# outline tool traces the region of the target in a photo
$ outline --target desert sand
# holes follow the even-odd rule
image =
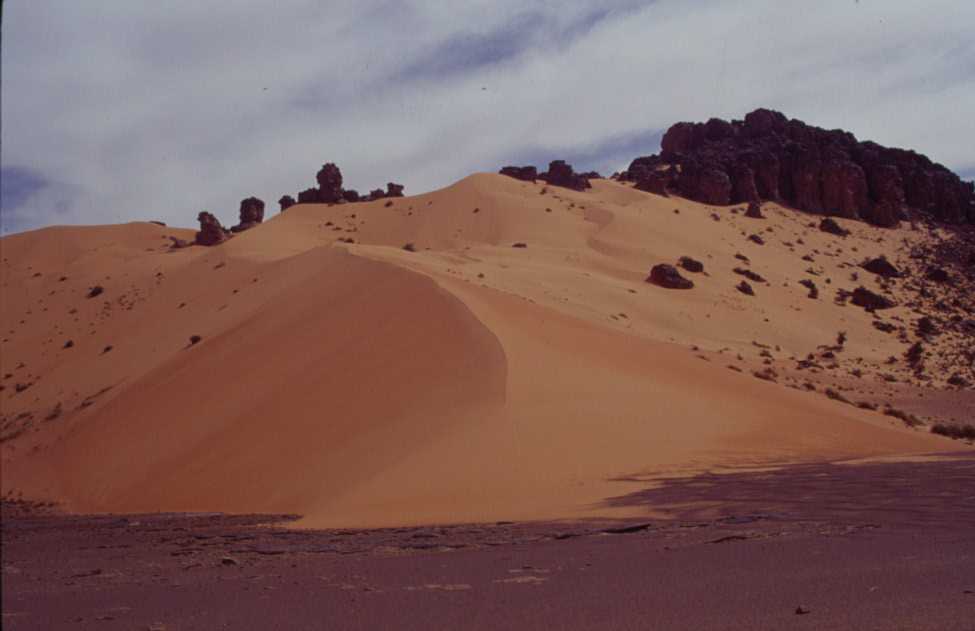
[[[839,219],[852,234],[844,239],[818,230],[812,216],[768,203],[764,219],[747,218],[738,210],[637,191],[623,183],[599,179],[584,193],[492,174],[475,174],[437,192],[350,205],[299,204],[219,246],[170,249],[169,237],[190,238],[193,232],[148,223],[87,227],[54,227],[2,238],[2,490],[4,497],[51,502],[70,512],[208,511],[299,514],[304,527],[369,527],[510,520],[659,516],[654,504],[611,501],[677,477],[879,457],[895,459],[972,448],[881,413],[885,404],[919,397],[935,406],[946,373],[919,384],[900,361],[908,344],[873,327],[874,314],[833,301],[835,288],[877,287],[877,279],[854,266],[883,252],[893,259],[927,234],[909,227],[888,230]],[[669,290],[644,282],[651,266],[687,255],[705,264],[692,290]],[[825,369],[798,371],[796,361],[834,346],[841,330],[847,337]],[[957,393],[938,413],[956,421],[972,413],[972,393]],[[764,277],[749,297],[736,289],[744,267]],[[914,318],[906,305],[883,312],[886,320]],[[880,403],[877,411],[824,396],[829,387],[853,403]],[[802,278],[814,278],[823,296],[810,300]],[[771,381],[752,374],[771,368]]]

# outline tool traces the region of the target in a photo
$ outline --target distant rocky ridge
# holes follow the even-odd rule
[[[818,128],[769,109],[758,109],[746,115],[744,121],[712,118],[705,123],[680,122],[670,127],[662,139],[660,154],[636,158],[619,178],[635,182],[637,188],[662,195],[671,193],[705,203],[721,205],[767,200],[782,203],[804,211],[861,220],[883,227],[895,226],[901,220],[925,217],[947,223],[975,223],[975,186],[925,156],[909,150],[885,147],[869,141],[861,142],[850,132]]]
[[[581,191],[592,187],[589,180],[601,177],[597,172],[575,173],[572,166],[568,164],[563,160],[555,160],[550,162],[548,171],[539,174],[535,166],[506,166],[501,168],[498,173],[524,181],[534,181],[539,179],[549,184]]]
[[[333,163],[325,163],[316,175],[318,187],[307,189],[298,193],[297,200],[290,195],[283,195],[279,200],[280,208],[282,212],[297,204],[308,203],[342,204],[346,203],[372,201],[389,197],[403,197],[404,185],[388,182],[385,189],[375,189],[365,196],[361,196],[357,191],[342,189],[343,178],[339,167]],[[237,233],[245,231],[262,223],[264,218],[265,203],[260,198],[250,197],[240,201],[239,223],[228,230],[224,228],[213,214],[205,211],[199,214],[200,230],[196,233],[195,244],[207,246],[218,245]]]

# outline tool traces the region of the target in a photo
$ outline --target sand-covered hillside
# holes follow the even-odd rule
[[[931,422],[968,422],[975,406],[970,388],[961,329],[927,308],[953,291],[932,280],[920,295],[915,277],[884,278],[859,266],[881,253],[902,270],[912,269],[911,250],[939,240],[937,228],[880,228],[838,218],[846,237],[819,230],[819,218],[766,202],[760,218],[745,217],[743,206],[716,206],[634,190],[631,184],[598,178],[583,192],[491,174],[477,174],[433,193],[352,204],[299,204],[218,246],[171,249],[171,237],[191,239],[192,232],[147,223],[46,229],[5,237],[2,246],[2,487],[3,495],[55,502],[69,511],[205,511],[299,513],[309,526],[365,526],[623,514],[608,501],[666,476],[782,464],[968,449],[966,444],[929,433]],[[678,269],[695,287],[679,291],[644,282],[652,266],[684,256],[704,264],[702,273]],[[891,299],[897,306],[869,313],[845,294],[861,287]],[[939,330],[918,331],[926,314]],[[920,341],[920,358],[904,354]]]

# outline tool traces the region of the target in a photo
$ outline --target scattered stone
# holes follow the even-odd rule
[[[88,299],[96,297],[100,295],[104,292],[104,288],[100,285],[96,285],[91,287],[87,295]]]
[[[746,211],[744,215],[745,217],[757,219],[764,219],[765,217],[761,210],[761,206],[759,202],[753,200],[749,203]]]
[[[847,236],[851,233],[838,224],[835,220],[830,217],[826,217],[820,222],[819,227],[820,231],[843,237]]]
[[[760,235],[756,234],[751,234],[747,239],[759,245],[764,245],[765,241],[764,240]]]
[[[946,269],[934,266],[933,266],[928,268],[926,276],[927,279],[933,282],[945,284],[950,282],[950,275]]]
[[[901,272],[883,256],[864,261],[860,266],[867,271],[885,278],[897,278],[901,276]]]
[[[689,272],[696,273],[702,273],[704,270],[704,264],[688,256],[681,256],[678,264],[684,269]]]
[[[855,305],[862,307],[870,312],[877,310],[888,309],[896,306],[896,303],[885,297],[860,286],[852,292],[851,298],[851,302]]]
[[[199,335],[193,335],[189,337],[190,341],[190,346],[192,346],[198,344],[202,339],[203,338]]]
[[[416,252],[416,249],[414,243],[410,242],[405,244],[402,249],[409,252]]]
[[[766,279],[757,273],[745,268],[737,267],[733,269],[733,272],[737,274],[745,277],[755,282],[766,282]]]
[[[694,287],[694,283],[690,280],[683,277],[673,265],[665,264],[658,264],[653,267],[646,281],[668,289],[690,289]]]
[[[512,245],[513,248],[527,248],[527,244],[522,242],[517,242]]]
[[[750,284],[746,281],[742,280],[736,287],[737,290],[742,293],[751,296],[755,295],[754,291]]]

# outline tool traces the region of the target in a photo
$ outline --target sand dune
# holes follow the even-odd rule
[[[168,234],[185,238],[186,232],[149,224],[43,230],[2,239],[3,384],[3,493],[57,501],[73,511],[163,511],[294,512],[309,526],[363,526],[621,514],[606,500],[644,487],[660,476],[811,461],[912,454],[965,447],[886,416],[822,396],[826,384],[841,384],[848,399],[893,397],[897,389],[881,375],[905,370],[883,363],[906,345],[872,326],[872,317],[857,307],[835,305],[825,290],[850,285],[851,263],[882,252],[890,254],[923,234],[847,223],[854,235],[841,240],[809,227],[810,216],[767,204],[763,221],[681,199],[657,197],[605,179],[584,193],[482,173],[430,194],[350,205],[299,205],[217,247],[168,250]],[[650,265],[692,255],[706,265],[691,291],[669,291],[643,282]],[[831,344],[842,329],[848,337],[832,371],[798,375],[794,361]],[[738,266],[763,275],[752,297],[736,291]],[[798,280],[814,276],[824,298],[810,301]],[[773,367],[779,383],[754,378],[751,372]],[[876,281],[863,273],[856,283],[876,287]],[[905,306],[884,317],[911,317]],[[764,246],[746,238],[761,233]],[[105,290],[87,299],[94,284]]]

